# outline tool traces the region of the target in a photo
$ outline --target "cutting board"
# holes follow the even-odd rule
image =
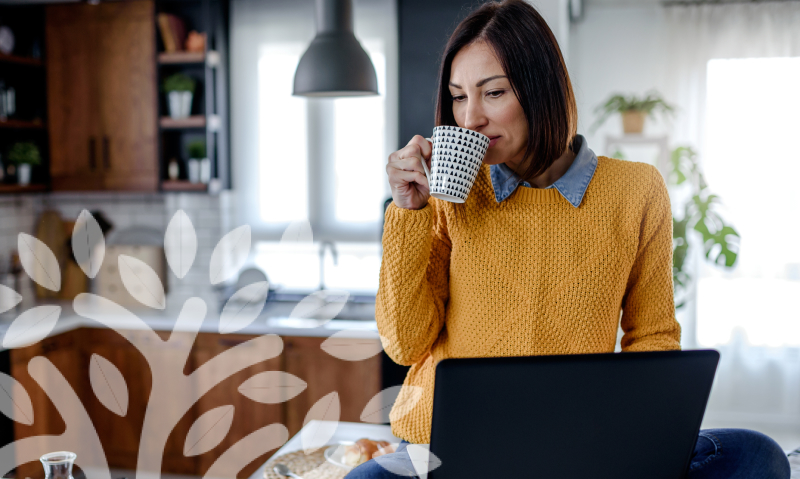
[[[46,210],[41,215],[37,223],[35,236],[46,245],[52,251],[55,256],[63,276],[64,267],[67,261],[68,253],[66,246],[66,242],[69,237],[65,229],[63,221],[58,211]],[[50,290],[41,286],[37,282],[36,287],[36,298],[59,298],[59,292]],[[40,268],[37,263],[37,268]]]
[[[62,287],[59,293],[59,298],[73,300],[79,293],[84,293],[88,291],[88,278],[78,264],[70,258],[68,252],[62,272]],[[71,237],[76,221],[65,221],[63,224],[67,236]]]
[[[130,307],[139,307],[144,306],[130,294],[123,283],[118,267],[119,255],[123,254],[140,260],[153,269],[159,278],[166,293],[167,288],[166,277],[166,261],[163,247],[136,245],[108,245],[106,250],[104,259],[96,278],[96,290],[97,294],[115,302],[120,305]]]

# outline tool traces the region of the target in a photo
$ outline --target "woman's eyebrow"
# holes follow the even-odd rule
[[[487,83],[487,82],[500,78],[506,78],[506,75],[496,75],[481,80],[474,86],[479,87],[480,87]],[[462,86],[456,84],[451,81],[449,85],[460,89],[461,87]]]

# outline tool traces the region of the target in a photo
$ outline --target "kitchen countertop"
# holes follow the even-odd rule
[[[366,437],[373,440],[385,440],[391,443],[398,443],[402,440],[391,433],[391,427],[387,425],[368,424],[355,422],[311,420],[293,437],[272,455],[270,459],[287,453],[301,450],[303,448],[301,438],[305,430],[318,430],[321,428],[332,428],[336,430],[327,442],[329,444],[337,444],[341,441],[350,441],[354,442],[361,438]],[[266,463],[251,475],[249,479],[263,479]]]
[[[268,303],[259,316],[249,325],[230,334],[262,335],[273,334],[285,336],[328,337],[337,333],[337,337],[348,338],[379,338],[375,319],[335,319],[328,321],[309,319],[297,319],[289,317],[290,305],[272,305]],[[122,330],[141,329],[148,327],[155,331],[188,331],[196,328],[178,321],[180,306],[158,310],[147,308],[126,308],[132,315],[126,314],[119,306],[104,309],[100,305],[94,311],[106,318],[106,323]],[[56,305],[62,307],[59,318],[47,337],[51,337],[65,332],[83,327],[94,328],[108,327],[98,321],[76,313],[73,301],[61,301],[48,301],[26,302],[17,306],[15,310],[0,314],[0,337],[4,337],[12,322],[22,313],[32,307],[44,305]],[[199,329],[200,332],[213,333],[220,333],[220,313],[208,309]]]

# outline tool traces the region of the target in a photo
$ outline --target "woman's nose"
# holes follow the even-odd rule
[[[482,106],[479,101],[475,101],[467,100],[466,116],[465,118],[464,127],[471,130],[477,130],[486,124],[487,120]]]

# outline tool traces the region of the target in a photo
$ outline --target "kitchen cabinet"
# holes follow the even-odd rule
[[[110,466],[134,470],[136,466],[144,418],[152,388],[152,377],[148,364],[139,350],[132,346],[131,340],[146,344],[144,331],[125,331],[121,334],[109,329],[81,328],[86,365],[82,372],[87,379],[94,355],[98,355],[112,363],[121,373],[127,383],[129,403],[126,415],[121,417],[106,408],[97,398],[90,387],[83,390],[81,398],[94,425],[107,456]],[[196,458],[183,456],[183,440],[191,424],[192,417],[184,417],[175,427],[165,447],[163,460],[165,469],[177,474],[193,474],[196,470]],[[153,343],[152,348],[157,356],[159,364],[166,364],[174,360],[175,350]],[[156,332],[162,340],[168,339],[169,334],[164,332]]]
[[[238,392],[239,386],[252,376],[265,371],[282,370],[282,357],[278,356],[271,359],[244,369],[228,377],[214,386],[203,396],[198,401],[195,406],[197,418],[206,412],[221,406],[234,406],[233,422],[229,433],[219,445],[207,453],[198,456],[198,473],[203,475],[226,450],[248,435],[270,424],[283,422],[283,404],[262,404],[251,400]],[[214,357],[253,338],[249,335],[228,335],[201,333],[197,338],[192,356],[194,368],[198,368]],[[271,456],[272,451],[248,465],[240,464],[243,468],[238,477],[248,477]],[[206,371],[207,375],[198,375],[198,386],[201,387],[213,375],[213,371]],[[247,357],[255,353],[246,348],[237,350],[234,354]],[[249,348],[257,347],[251,344]]]
[[[341,405],[341,421],[357,421],[368,401],[381,391],[381,363],[379,355],[363,361],[350,362],[331,357],[319,347],[326,338],[285,336],[283,354],[234,374],[210,388],[181,419],[171,434],[165,447],[162,472],[202,476],[222,454],[241,439],[263,427],[277,423],[286,424],[290,437],[299,431],[310,408],[321,398],[333,391],[338,391]],[[31,427],[15,423],[15,439],[31,436],[61,434],[66,427],[49,398],[27,372],[27,364],[34,356],[45,355],[61,371],[80,398],[96,428],[110,467],[135,469],[143,424],[152,385],[152,377],[147,362],[130,341],[143,341],[144,331],[114,331],[102,328],[81,328],[52,337],[33,345],[11,351],[11,373],[27,390],[33,403],[35,422]],[[238,392],[239,386],[251,377],[263,371],[286,371],[306,381],[307,388],[289,401],[278,404],[263,404],[252,400]],[[183,449],[189,429],[202,414],[218,407],[234,405],[234,418],[229,432],[218,446],[201,455],[184,457]],[[129,403],[126,416],[120,417],[103,406],[92,391],[89,373],[93,355],[98,355],[112,363],[124,377],[128,387]],[[196,337],[184,369],[185,374],[190,374],[216,356],[253,338],[249,335],[201,333]],[[152,347],[160,365],[178,361],[179,349],[156,342],[143,347]],[[241,463],[237,478],[247,478],[273,454],[273,449],[247,465]],[[29,463],[18,468],[19,477],[43,477],[41,463]],[[197,388],[214,376],[211,370],[197,376]],[[243,348],[235,354],[247,356],[253,352]],[[171,332],[156,332],[163,339],[170,337]],[[191,341],[191,335],[185,334],[185,341]]]
[[[30,426],[14,422],[15,440],[27,437],[46,435],[59,435],[64,433],[66,425],[52,402],[38,382],[31,377],[28,370],[28,361],[37,356],[43,356],[50,360],[76,392],[86,391],[88,387],[88,376],[80,373],[88,369],[88,362],[80,347],[81,330],[76,330],[52,337],[30,346],[11,351],[11,375],[23,386],[30,396],[34,408],[33,422]],[[17,477],[37,479],[45,477],[41,463],[37,461],[18,465],[16,473]],[[45,375],[43,380],[46,384],[52,381],[51,376]]]
[[[137,0],[122,2],[104,2],[98,5],[80,4],[49,5],[46,10],[45,33],[48,54],[47,67],[48,105],[51,158],[52,190],[104,190],[153,191],[158,190],[157,108],[154,5],[152,0]]]
[[[370,399],[381,391],[381,363],[380,354],[361,361],[345,361],[331,356],[319,347],[326,338],[312,337],[284,337],[284,370],[301,378],[308,383],[307,389],[287,403],[285,422],[291,437],[301,430],[307,412],[321,398],[334,391],[338,391],[341,408],[340,421],[360,422],[360,416]]]

